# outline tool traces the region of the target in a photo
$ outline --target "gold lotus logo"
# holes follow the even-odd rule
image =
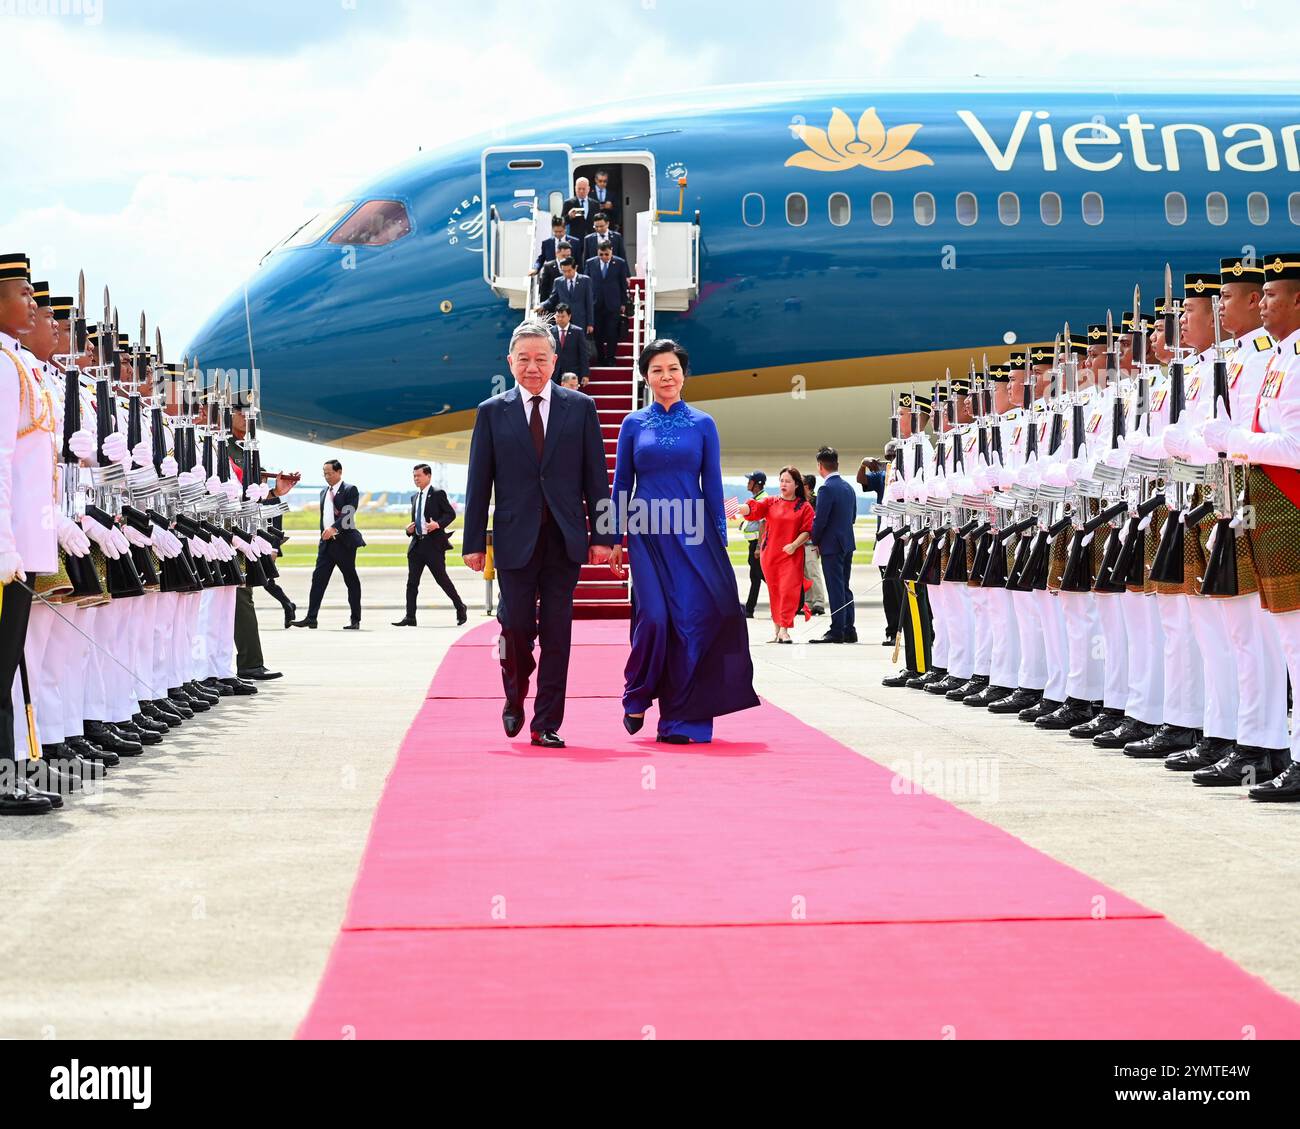
[[[933,164],[932,157],[907,147],[922,124],[918,123],[899,125],[887,130],[873,108],[868,108],[861,116],[855,129],[853,121],[844,111],[835,107],[826,130],[806,125],[792,126],[792,130],[808,148],[791,156],[784,165],[816,171],[843,171],[860,166],[879,171],[900,171]]]

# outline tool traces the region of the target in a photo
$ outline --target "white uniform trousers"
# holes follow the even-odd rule
[[[1163,631],[1164,693],[1163,721],[1167,724],[1200,729],[1204,714],[1203,670],[1199,651],[1191,624],[1187,595],[1154,595]]]
[[[1094,594],[1094,604],[1102,637],[1104,670],[1103,705],[1105,709],[1123,711],[1127,709],[1130,692],[1128,677],[1128,646],[1125,615],[1126,606],[1119,593]]]
[[[1284,616],[1275,616],[1263,608],[1257,595],[1211,600],[1220,610],[1231,647],[1231,659],[1225,652],[1210,660],[1205,673],[1206,681],[1233,680],[1235,664],[1237,712],[1235,735],[1239,744],[1272,749],[1286,748],[1288,744],[1287,708],[1287,658],[1283,651],[1277,625]]]
[[[926,590],[931,611],[933,630],[933,637],[931,645],[931,666],[948,670],[948,625],[945,618],[945,608],[950,586],[941,584],[927,584]]]
[[[1013,591],[1011,595],[1015,611],[1020,647],[1020,665],[1016,684],[1019,688],[1042,691],[1047,682],[1047,670],[1042,623],[1037,603],[1032,592]]]
[[[61,623],[57,629],[65,634],[64,669],[61,673],[60,702],[62,710],[62,725],[65,738],[84,735],[84,717],[86,670],[91,643],[85,636],[89,634],[89,623],[93,618],[94,608],[77,608],[69,605],[61,609],[78,631]]]
[[[208,625],[209,670],[200,679],[210,677],[225,678],[235,676],[234,659],[235,655],[234,636],[234,623],[238,588],[234,586],[225,586],[215,591],[215,597]]]
[[[35,604],[32,610],[33,618],[39,610],[49,621],[48,636],[37,668],[29,667],[32,697],[42,744],[59,744],[68,736],[64,725],[63,686],[67,683],[69,654],[71,647],[68,637],[76,638],[75,633],[59,616],[66,617],[73,608],[69,605],[60,606],[57,611]]]
[[[964,582],[954,582],[942,584],[945,591],[944,610],[948,625],[948,638],[947,651],[949,675],[955,679],[969,680],[974,674],[974,635],[975,629],[970,597],[971,591]]]
[[[159,592],[155,598],[157,602],[157,613],[154,620],[151,662],[148,674],[151,701],[166,697],[169,686],[172,646],[172,636],[180,594],[173,592]]]
[[[1062,592],[1056,596],[1066,625],[1068,670],[1066,685],[1067,697],[1093,702],[1102,700],[1105,680],[1104,653],[1099,617],[1094,596],[1091,592]]]
[[[988,597],[989,589],[967,587],[975,626],[973,667],[975,676],[989,677],[991,665],[993,626]]]
[[[1130,679],[1130,692],[1126,712],[1130,717],[1149,725],[1158,725],[1163,719],[1164,684],[1163,633],[1154,596],[1126,591],[1118,595],[1124,609],[1128,650],[1128,667]]]
[[[1202,683],[1204,691],[1204,712],[1201,727],[1205,736],[1235,741],[1237,736],[1239,706],[1237,672],[1229,664],[1233,649],[1227,630],[1223,609],[1225,599],[1190,596],[1187,601],[1190,621],[1202,662]],[[1235,597],[1234,599],[1258,605],[1257,596]]]
[[[991,618],[992,652],[990,668],[990,681],[992,685],[1017,688],[1021,662],[1020,655],[1020,641],[1013,595],[1005,588],[991,588],[983,590],[987,593],[987,604]]]
[[[1034,590],[1032,595],[1036,603],[1043,628],[1044,651],[1047,673],[1043,696],[1050,701],[1061,702],[1065,701],[1068,670],[1068,652],[1067,631],[1060,603],[1056,596],[1047,590]]]
[[[1300,687],[1300,610],[1277,614],[1269,613],[1275,628],[1285,658],[1293,687]],[[1290,742],[1291,756],[1292,761],[1300,761],[1300,724],[1293,724]]]
[[[103,623],[107,620],[103,614],[110,605],[101,605],[85,609],[81,625],[95,645],[87,647],[82,685],[82,701],[81,716],[83,720],[103,720],[107,714],[105,686],[102,673],[104,638]]]

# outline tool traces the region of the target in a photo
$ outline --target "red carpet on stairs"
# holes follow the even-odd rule
[[[444,659],[386,785],[343,927],[300,1036],[312,1038],[474,1037],[856,1037],[1235,1038],[1300,1036],[1300,1008],[1153,912],[936,797],[899,790],[891,768],[867,760],[771,704],[718,721],[714,745],[679,747],[654,743],[654,714],[635,738],[622,731],[619,696],[628,625],[595,621],[576,624],[564,750],[547,751],[503,735],[494,623],[469,632]]]

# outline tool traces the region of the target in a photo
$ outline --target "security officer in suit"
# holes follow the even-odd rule
[[[585,269],[594,287],[595,338],[599,365],[614,364],[617,342],[620,336],[620,319],[628,297],[629,270],[625,259],[614,257],[612,244],[606,239],[597,245],[597,258],[587,261]]]
[[[597,216],[606,218],[612,226],[621,227],[620,192],[618,186],[609,184],[609,173],[605,170],[598,170],[594,176],[594,185],[591,192],[597,211]],[[622,256],[621,251],[616,252]]]
[[[359,630],[361,614],[361,587],[355,564],[356,551],[366,543],[356,525],[355,516],[359,507],[358,487],[342,482],[342,464],[336,459],[324,463],[323,471],[327,485],[321,492],[320,541],[317,560],[313,573],[307,614],[303,619],[294,621],[293,627],[316,628],[319,609],[333,571],[337,567],[343,575],[347,587],[351,616],[345,630]]]
[[[562,302],[570,306],[575,323],[586,331],[589,336],[595,333],[595,318],[594,288],[591,279],[577,273],[577,263],[570,258],[560,263],[562,276],[555,284],[547,300],[538,307],[538,313],[552,313]]]
[[[590,195],[590,183],[584,176],[575,180],[575,196],[565,201],[560,216],[567,222],[570,241],[580,248],[584,245],[585,239],[592,230],[592,223],[599,210],[597,203]]]
[[[405,530],[410,540],[408,547],[408,576],[406,594],[406,613],[403,619],[394,622],[393,626],[416,626],[416,607],[421,577],[426,567],[456,609],[458,626],[467,622],[467,611],[446,571],[444,554],[451,547],[447,531],[456,514],[444,490],[432,486],[430,465],[421,463],[413,469],[413,479],[417,492],[412,504],[412,520]]]
[[[556,358],[556,374],[573,373],[578,376],[580,383],[585,383],[589,375],[590,363],[588,340],[582,328],[572,324],[571,310],[567,303],[560,303],[555,310],[555,324],[549,328],[555,344]]]
[[[540,251],[535,261],[531,274],[538,274],[547,263],[553,261],[557,258],[557,244],[566,240],[565,221],[559,217],[552,217],[552,235],[543,240]]]
[[[562,238],[555,244],[554,257],[543,264],[538,281],[538,295],[540,300],[544,302],[549,298],[558,279],[562,277],[562,264],[566,261],[572,260],[576,262],[576,252],[573,246],[566,240]]]

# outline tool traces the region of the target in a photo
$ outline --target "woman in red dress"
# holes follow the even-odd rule
[[[807,500],[802,476],[796,468],[787,466],[780,473],[780,497],[764,497],[747,501],[737,512],[737,516],[747,521],[764,520],[765,526],[760,551],[760,562],[769,593],[772,618],[776,627],[773,642],[792,644],[789,631],[799,606],[801,593],[811,584],[804,576],[804,545],[809,539],[814,523],[814,509]],[[811,611],[805,607],[805,619],[810,617]]]

